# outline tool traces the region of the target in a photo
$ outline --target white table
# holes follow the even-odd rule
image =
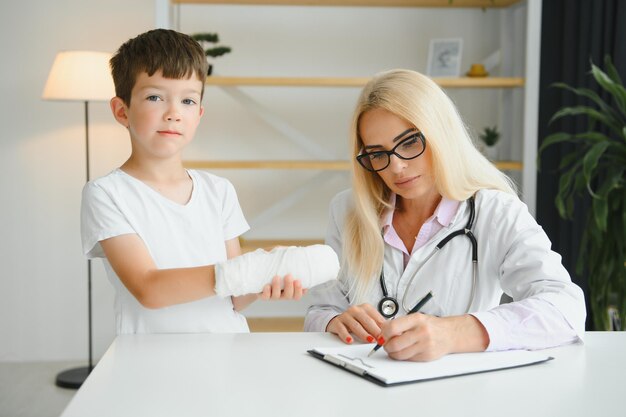
[[[566,416],[626,416],[626,333],[588,332],[585,345],[574,345],[547,350],[556,359],[540,365],[384,388],[311,357],[306,351],[313,347],[340,345],[333,335],[316,333],[190,334],[168,335],[130,335],[117,338],[63,413],[63,417],[131,416],[135,417],[238,416],[378,416],[451,416],[510,417],[514,416],[545,417]]]

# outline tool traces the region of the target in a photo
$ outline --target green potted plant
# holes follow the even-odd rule
[[[223,55],[231,52],[233,50],[229,47],[225,46],[211,46],[211,45],[219,42],[219,37],[217,33],[207,33],[205,32],[201,33],[197,33],[190,36],[201,44],[207,57],[216,58]],[[212,63],[210,61],[207,75],[211,75],[213,67]]]
[[[604,71],[592,63],[591,72],[595,80],[609,99],[605,100],[592,90],[585,88],[575,88],[563,83],[555,83],[555,87],[561,88],[588,99],[593,104],[561,108],[552,116],[550,123],[565,117],[580,116],[587,120],[588,127],[586,132],[576,134],[564,132],[554,133],[545,138],[539,149],[539,154],[549,146],[563,142],[572,144],[572,151],[562,157],[559,167],[561,174],[555,203],[561,218],[572,219],[575,198],[587,194],[591,197],[591,208],[587,214],[576,269],[577,274],[587,273],[590,292],[590,302],[596,330],[611,330],[626,322],[626,141],[626,90],[609,56],[606,56]]]
[[[500,132],[498,131],[496,126],[492,127],[485,127],[483,131],[479,134],[479,138],[480,138],[483,144],[482,148],[483,152],[487,157],[488,159],[493,160],[497,159],[497,151],[495,146],[498,142],[500,137]]]

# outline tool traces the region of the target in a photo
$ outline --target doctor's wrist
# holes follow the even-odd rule
[[[468,341],[470,341],[470,348],[474,351],[485,351],[489,345],[489,335],[486,329],[480,321],[472,315],[468,314],[463,316],[468,323],[467,327],[468,333]]]
[[[467,314],[462,316],[451,317],[448,319],[452,319],[452,323],[451,333],[453,338],[452,345],[453,346],[452,351],[457,353],[468,352],[478,352],[485,351],[489,344],[489,336],[487,330],[477,318],[471,315]]]

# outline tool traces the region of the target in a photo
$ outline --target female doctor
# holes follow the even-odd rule
[[[378,74],[366,85],[359,98],[351,127],[351,150],[353,157],[353,189],[338,194],[331,203],[327,242],[340,256],[342,267],[338,282],[311,290],[313,305],[308,308],[304,330],[333,332],[349,345],[354,339],[382,344],[390,357],[400,360],[429,361],[450,353],[518,349],[540,349],[583,340],[586,312],[582,290],[573,283],[546,235],[517,196],[513,183],[476,149],[453,103],[432,80],[414,71],[395,70]],[[430,291],[433,295],[417,313],[408,314]],[[502,292],[512,297],[513,302],[500,305]]]

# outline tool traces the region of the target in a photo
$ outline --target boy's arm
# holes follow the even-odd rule
[[[259,294],[248,294],[243,296],[235,297],[231,297],[234,309],[237,311],[241,311],[251,304],[259,298]],[[227,254],[227,260],[242,254],[242,252],[238,238],[234,238],[229,240],[225,241],[226,250]]]
[[[166,269],[158,269],[143,242],[137,234],[125,234],[104,240],[100,242],[104,252],[113,269],[124,285],[144,307],[154,309],[192,301],[215,295],[215,274],[213,265],[186,268]]]
[[[257,300],[259,299],[268,300],[298,300],[307,292],[302,287],[301,282],[294,279],[291,275],[287,275],[282,279],[278,276],[273,277],[271,284],[264,285],[262,293],[258,294],[249,294],[236,297],[232,297],[233,306],[236,311],[241,311]],[[241,254],[241,249],[238,238],[225,241],[228,260]]]

